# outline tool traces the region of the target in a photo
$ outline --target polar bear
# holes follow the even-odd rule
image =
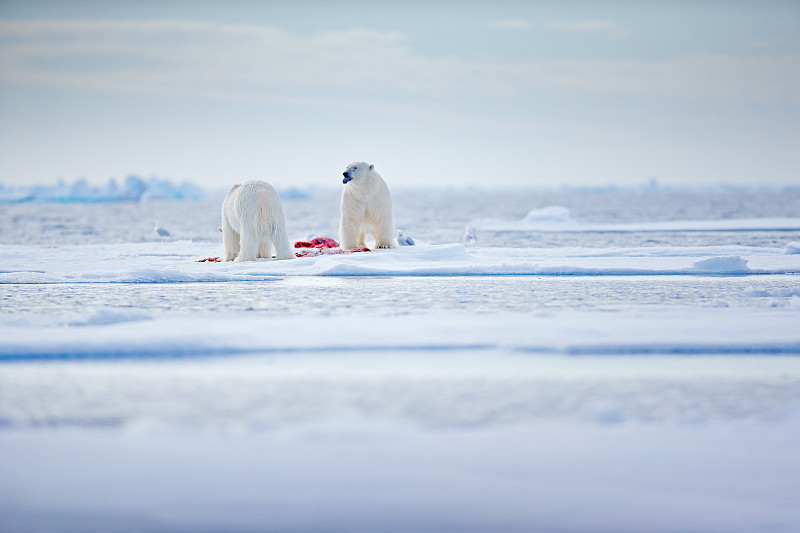
[[[365,246],[367,237],[371,235],[375,240],[375,247],[379,249],[397,247],[397,243],[393,217],[391,196],[384,180],[374,169],[374,165],[363,162],[351,163],[343,173],[343,190],[341,198],[341,214],[339,232],[340,246],[347,250]]]
[[[290,259],[295,257],[287,235],[284,213],[278,193],[268,182],[257,180],[252,180],[241,184],[234,185],[228,192],[223,202],[221,211],[224,254],[224,261],[250,261],[259,258],[270,258],[274,249],[276,259]]]

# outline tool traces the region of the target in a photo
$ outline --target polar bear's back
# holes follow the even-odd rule
[[[276,219],[285,220],[281,202],[277,192],[272,185],[265,181],[259,180],[251,180],[239,185],[233,186],[227,194],[222,209],[222,215],[223,219],[227,218],[231,226],[239,234],[242,227],[248,227],[260,230],[266,230],[263,224],[270,224]]]

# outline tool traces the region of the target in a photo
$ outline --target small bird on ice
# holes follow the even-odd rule
[[[464,245],[469,247],[477,245],[477,237],[474,230],[471,227],[467,227],[464,235],[462,240],[463,240]]]
[[[415,244],[414,240],[410,237],[404,234],[402,230],[397,230],[397,241],[400,246],[414,246]]]
[[[156,222],[155,229],[154,227],[154,232],[159,238],[162,243],[167,237],[168,237],[172,234],[166,229],[160,225],[160,222]]]

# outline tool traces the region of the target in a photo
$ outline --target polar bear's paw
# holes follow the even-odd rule
[[[387,243],[380,243],[382,244],[378,244],[374,247],[377,249],[391,249],[395,247],[394,245]]]

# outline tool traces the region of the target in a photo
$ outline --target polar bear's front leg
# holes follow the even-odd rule
[[[339,234],[340,245],[342,249],[349,250],[359,248],[360,231],[357,223],[354,223],[349,221],[343,220],[340,225]]]

